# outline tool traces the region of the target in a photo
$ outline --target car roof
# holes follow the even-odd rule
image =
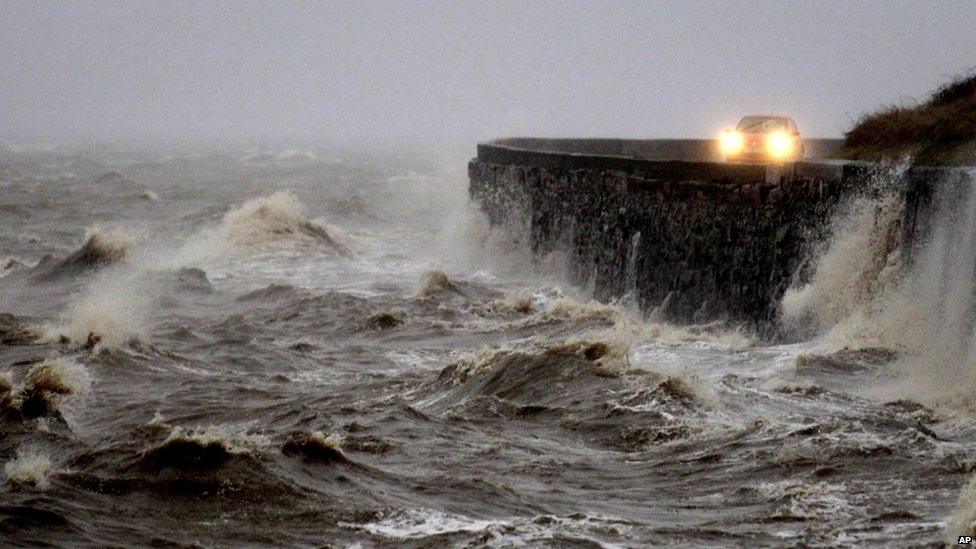
[[[742,119],[747,118],[761,118],[780,119],[784,120],[791,119],[791,117],[780,115],[756,114],[749,114],[741,117]]]

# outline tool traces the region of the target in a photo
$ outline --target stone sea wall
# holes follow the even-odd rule
[[[470,193],[494,225],[506,225],[514,238],[526,237],[539,256],[555,251],[568,252],[573,276],[580,284],[591,284],[597,298],[607,300],[630,293],[645,310],[657,309],[665,317],[682,322],[741,321],[767,328],[773,324],[781,296],[803,271],[817,245],[825,239],[835,209],[851,193],[866,186],[881,168],[870,164],[816,159],[779,166],[686,160],[656,160],[621,155],[620,151],[643,151],[647,154],[693,157],[695,151],[706,151],[715,144],[709,141],[537,140],[503,140],[478,146],[478,156],[469,163]],[[904,238],[909,238],[930,195],[930,183],[942,175],[921,168],[904,176],[904,191],[908,197]],[[822,140],[806,150],[828,151],[838,143]]]

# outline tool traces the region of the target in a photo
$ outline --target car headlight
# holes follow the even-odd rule
[[[725,154],[735,154],[741,152],[744,147],[744,139],[741,133],[731,131],[723,134],[721,141],[722,149]]]
[[[785,157],[791,154],[793,149],[793,142],[788,134],[781,132],[777,132],[770,134],[767,138],[767,149],[770,155],[776,158],[780,158]]]

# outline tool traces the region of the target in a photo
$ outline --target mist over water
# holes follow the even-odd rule
[[[601,304],[567,280],[567,253],[532,256],[524,227],[492,228],[468,198],[464,163],[470,151],[365,149],[348,147],[123,153],[4,152],[0,162],[0,423],[0,539],[6,544],[335,544],[494,546],[546,544],[632,546],[670,542],[767,545],[935,541],[973,521],[971,489],[961,492],[973,470],[972,310],[976,200],[966,187],[936,199],[932,228],[908,257],[895,244],[901,221],[897,168],[879,175],[872,192],[852,200],[809,267],[810,275],[783,298],[783,321],[800,343],[761,341],[746,327],[714,323],[679,327],[632,306],[632,297]]]

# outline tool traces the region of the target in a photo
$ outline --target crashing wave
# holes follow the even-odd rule
[[[491,519],[479,518],[419,507],[402,509],[386,509],[367,522],[339,522],[341,527],[366,532],[383,540],[382,545],[416,546],[448,545],[464,547],[614,547],[635,545],[633,532],[634,523],[617,518],[592,514],[575,513],[568,516],[542,515],[505,519]],[[448,544],[443,540],[457,540]]]
[[[72,254],[59,261],[47,258],[33,268],[34,279],[43,281],[74,277],[86,273],[91,272],[122,261],[125,259],[133,242],[130,236],[120,231],[112,231],[104,232],[98,229],[91,229],[86,235],[84,244]]]
[[[55,417],[60,416],[60,404],[63,397],[82,394],[88,391],[91,385],[91,378],[85,367],[69,359],[60,358],[46,360],[30,369],[24,380],[23,385],[11,401],[24,418]]]
[[[937,188],[931,203],[918,213],[925,219],[917,225],[913,243],[903,243],[902,219],[906,216],[904,201],[890,191],[875,198],[861,198],[839,223],[826,251],[818,260],[811,283],[785,296],[783,306],[787,320],[813,318],[820,327],[815,354],[830,357],[855,350],[884,355],[886,379],[865,389],[870,395],[887,400],[910,399],[952,414],[976,414],[976,290],[976,194],[970,181],[943,181]],[[902,248],[908,246],[911,254],[902,254]],[[890,186],[897,189],[897,179]]]
[[[184,469],[213,469],[218,467],[229,459],[230,453],[225,442],[221,440],[200,440],[192,437],[180,436],[170,438],[159,446],[151,449],[146,453],[146,458],[158,469],[173,467]]]
[[[421,281],[421,289],[416,293],[416,298],[421,299],[429,299],[448,294],[463,296],[461,291],[442,270],[428,270],[423,273]]]
[[[629,348],[624,347],[613,341],[595,341],[584,339],[572,339],[552,344],[545,351],[555,356],[573,356],[584,359],[592,363],[598,364],[607,375],[612,375],[623,371],[629,367]]]
[[[534,312],[534,306],[531,298],[525,297],[510,299],[496,299],[483,303],[473,304],[469,309],[470,312],[478,316],[488,318],[515,314],[522,315],[526,315]]]
[[[363,323],[363,328],[369,330],[385,330],[394,328],[402,325],[405,321],[406,312],[401,308],[395,308],[386,311],[382,311],[374,313],[367,317]]]
[[[571,429],[575,436],[597,446],[627,452],[644,451],[651,448],[683,441],[702,434],[703,426],[695,417],[710,404],[711,397],[700,387],[684,379],[631,368],[624,349],[603,341],[579,341],[557,343],[531,350],[488,350],[445,367],[436,379],[421,390],[418,405],[427,413],[442,414],[449,418],[468,420],[473,418],[514,421],[535,421],[543,419],[549,424]]]
[[[91,387],[91,379],[86,369],[78,363],[64,358],[46,360],[30,369],[25,379],[25,387],[33,392],[45,391],[61,395],[80,394],[85,392]]]
[[[296,197],[290,191],[282,191],[272,195],[254,199],[227,213],[219,226],[207,239],[207,245],[211,250],[219,252],[259,249],[288,243],[301,246],[324,246],[344,257],[352,257],[350,250],[334,238],[326,228],[311,221],[304,216],[302,206]]]
[[[564,298],[558,298],[537,313],[535,320],[541,323],[552,321],[586,322],[590,321],[616,323],[621,320],[626,313],[621,309],[613,305],[608,305],[593,300],[585,302]]]
[[[540,299],[538,304],[529,298],[493,300],[471,306],[467,309],[477,316],[491,321],[473,324],[470,328],[481,331],[490,331],[531,328],[546,325],[557,325],[566,324],[583,331],[584,338],[608,341],[615,345],[632,349],[643,343],[654,342],[669,344],[702,343],[735,349],[745,349],[754,346],[757,341],[736,327],[732,327],[720,322],[681,326],[644,319],[636,311],[616,303],[606,304],[594,300],[582,301],[564,297],[552,299]]]
[[[828,248],[818,261],[811,281],[801,287],[788,289],[782,300],[783,319],[789,324],[798,325],[812,319],[819,327],[830,327],[855,314],[865,312],[876,304],[875,299],[900,282],[902,271],[902,257],[900,245],[901,227],[904,201],[900,196],[888,195],[878,199],[860,198],[853,203],[849,214],[841,218],[834,230]]]
[[[482,300],[495,299],[502,296],[499,292],[475,283],[464,281],[453,280],[441,270],[433,269],[424,272],[421,277],[419,290],[413,297],[420,301],[432,301],[444,298],[458,298],[466,300]]]
[[[561,342],[529,349],[487,349],[446,366],[432,383],[431,387],[446,392],[427,404],[438,402],[437,407],[468,406],[474,404],[480,399],[502,399],[506,405],[516,406],[515,415],[526,413],[530,410],[575,405],[580,402],[580,396],[591,391],[600,391],[607,386],[604,380],[618,378],[627,370],[627,351],[606,342],[577,340]]]
[[[810,381],[787,379],[780,377],[773,377],[764,382],[764,387],[769,390],[782,393],[812,396],[819,395],[827,390],[815,383]]]
[[[287,456],[299,456],[307,461],[321,463],[348,463],[349,460],[342,451],[342,438],[334,434],[326,436],[319,431],[311,432],[297,431],[289,434],[281,448],[283,454]]]
[[[609,305],[594,301],[579,301],[567,298],[537,295],[532,297],[518,297],[494,299],[469,304],[464,310],[480,318],[466,327],[476,331],[517,330],[542,326],[567,324],[579,329],[595,326],[610,326],[627,316],[627,312],[615,305]]]
[[[91,380],[87,370],[81,365],[68,359],[60,358],[47,360],[31,368],[20,387],[15,386],[9,373],[0,371],[0,411],[4,416],[18,420],[51,417],[60,417],[60,402],[66,396],[83,394],[91,387]]]
[[[673,398],[683,400],[692,400],[698,397],[699,394],[691,384],[685,380],[681,378],[673,376],[668,376],[658,385],[657,389]]]
[[[50,343],[72,344],[91,351],[135,345],[148,339],[152,311],[161,304],[170,303],[178,296],[186,297],[192,294],[206,294],[214,291],[205,271],[195,268],[182,268],[158,271],[146,269],[136,261],[122,266],[103,271],[91,279],[83,289],[73,297],[57,322],[47,324],[41,328],[43,341]]]
[[[101,277],[95,280],[68,306],[61,324],[56,326],[46,326],[44,339],[49,342],[74,343],[88,350],[97,351],[104,348],[117,348],[143,339],[147,333],[147,318],[153,296],[160,290],[152,281],[124,272],[114,272],[109,276]]]
[[[96,353],[104,349],[135,345],[148,339],[150,314],[158,301],[169,299],[174,295],[205,294],[214,291],[205,272],[194,268],[182,268],[173,271],[149,272],[134,268],[130,269],[113,269],[99,274],[69,303],[59,322],[37,328],[29,327],[45,343],[71,344]],[[0,338],[3,333],[3,323],[0,317]]]
[[[42,490],[47,489],[50,483],[49,478],[54,469],[51,460],[46,454],[36,451],[18,449],[16,457],[5,464],[4,471],[8,483],[23,486],[32,486]]]
[[[260,448],[268,445],[268,440],[265,436],[230,431],[226,428],[210,425],[205,428],[188,430],[179,428],[173,429],[165,440],[157,446],[151,448],[145,452],[144,461],[159,470],[171,467],[190,470],[206,470],[218,468],[236,454],[249,454]]]
[[[582,366],[583,371],[597,372],[601,375],[614,376],[615,371],[603,368],[607,366],[620,366],[619,360],[626,360],[626,354],[620,349],[603,342],[594,342],[578,340],[555,343],[540,349],[486,349],[473,356],[464,358],[445,367],[440,373],[437,379],[441,381],[449,381],[453,384],[462,384],[481,376],[488,376],[500,382],[508,376],[496,372],[508,369],[521,369],[535,378],[546,377],[547,371],[552,370],[559,374],[568,372],[574,367]],[[512,376],[506,383],[522,376]]]
[[[615,307],[616,313],[612,316],[611,325],[605,328],[592,330],[587,333],[587,337],[596,338],[610,342],[619,347],[633,350],[644,344],[654,342],[669,345],[677,345],[691,343],[705,344],[728,349],[746,349],[754,347],[757,341],[736,327],[731,327],[721,322],[680,326],[662,322],[646,321],[626,311]],[[589,318],[603,321],[598,308]]]

